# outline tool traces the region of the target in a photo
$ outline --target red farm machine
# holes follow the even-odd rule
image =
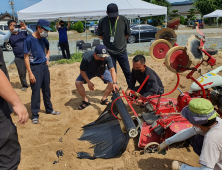
[[[197,27],[197,32],[202,36],[201,38],[196,35],[192,35],[188,40],[186,47],[179,46],[176,42],[177,37],[173,29],[169,28],[164,28],[158,31],[156,35],[156,41],[150,46],[150,55],[155,61],[162,62],[168,69],[176,74],[177,82],[174,88],[169,92],[164,94],[160,92],[161,95],[157,95],[146,97],[140,96],[140,90],[149,79],[149,75],[141,85],[137,92],[131,91],[132,96],[127,96],[123,90],[121,90],[117,93],[113,93],[113,101],[103,112],[96,121],[89,124],[83,127],[84,132],[79,140],[86,140],[93,144],[94,151],[94,155],[84,152],[78,152],[78,158],[87,158],[91,159],[98,158],[111,158],[122,154],[125,150],[129,140],[131,138],[139,137],[138,147],[149,153],[156,152],[159,144],[167,138],[182,130],[192,126],[181,114],[181,110],[188,105],[191,100],[195,98],[205,98],[209,100],[220,109],[222,106],[222,77],[216,74],[222,70],[222,66],[201,76],[201,77],[196,80],[193,75],[204,62],[211,66],[215,66],[216,60],[204,50],[205,36]],[[180,80],[180,74],[186,71],[190,71],[185,78],[193,80],[190,92],[182,92],[178,87]],[[135,110],[133,104],[138,100],[142,100],[145,106],[143,113],[137,113]],[[177,98],[169,98],[168,95],[178,89],[181,92]],[[124,98],[130,107],[134,115],[130,115],[123,100]],[[194,65],[192,68],[190,64]]]

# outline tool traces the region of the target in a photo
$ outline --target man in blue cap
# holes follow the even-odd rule
[[[87,83],[90,90],[94,91],[95,87],[93,83],[90,80],[94,77],[100,77],[103,81],[103,82],[108,84],[105,90],[104,96],[102,97],[101,102],[100,104],[104,105],[108,105],[109,103],[108,99],[107,98],[109,95],[113,90],[117,90],[119,89],[117,83],[116,73],[113,65],[112,60],[108,53],[106,46],[102,45],[101,45],[96,46],[94,53],[93,51],[88,53],[84,56],[80,66],[80,74],[76,80],[76,86],[79,93],[83,99],[82,103],[79,107],[78,109],[81,110],[90,105],[90,103],[87,97],[86,96],[85,90],[83,84]]]
[[[178,161],[173,161],[172,166],[172,170],[222,170],[222,134],[221,136],[222,128],[222,121],[219,114],[214,110],[214,107],[210,101],[202,98],[198,98],[190,101],[189,105],[182,110],[182,115],[194,126],[183,130],[171,137],[167,139],[159,145],[158,151],[159,153],[165,148],[171,144],[189,139],[189,142],[193,148],[194,152],[200,156],[199,161],[202,167],[192,167],[188,165]]]
[[[37,30],[31,35],[27,36],[24,42],[24,56],[25,64],[29,74],[29,76],[32,92],[31,103],[32,119],[32,123],[34,124],[38,124],[39,122],[38,117],[39,119],[39,115],[38,113],[40,109],[40,90],[42,89],[44,103],[47,115],[48,114],[50,114],[57,115],[61,113],[53,110],[51,101],[50,100],[51,96],[50,89],[50,74],[48,69],[49,57],[50,56],[49,49],[49,43],[47,39],[46,38],[48,35],[48,31],[51,31],[50,24],[50,22],[46,20],[40,19],[37,24]]]

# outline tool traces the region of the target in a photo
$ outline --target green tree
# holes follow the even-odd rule
[[[169,15],[172,17],[172,19],[175,18],[179,18],[178,10],[174,10],[173,9],[172,14]]]
[[[50,22],[50,27],[54,33],[55,32],[57,31],[55,27],[56,23],[57,22]]]
[[[222,9],[222,0],[197,0],[194,2],[194,6],[200,11],[202,15],[205,15],[210,13],[218,9]]]
[[[195,16],[195,12],[197,12],[195,10],[197,9],[191,8],[188,12],[191,14],[187,15],[187,18],[191,20],[193,20],[197,18],[193,16]]]
[[[77,24],[76,22],[74,26],[75,28],[78,33],[82,33],[83,31],[83,25],[81,21],[78,21]]]
[[[182,15],[180,18],[180,24],[184,25],[185,23],[185,19]]]
[[[169,1],[167,0],[143,0],[143,1],[151,3],[158,5],[167,7],[167,13],[169,14],[170,13],[171,5]],[[161,15],[163,16],[158,16],[148,17],[146,20],[149,18],[157,21],[157,22],[159,26],[161,22],[164,22],[165,18],[165,16]]]

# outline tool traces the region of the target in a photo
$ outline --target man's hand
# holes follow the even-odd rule
[[[119,88],[117,84],[113,84],[113,89],[115,92],[119,91]]]
[[[34,84],[36,81],[35,77],[32,72],[30,75],[29,73],[29,78],[31,83]]]
[[[127,96],[131,96],[131,92],[130,94],[131,89],[127,89],[125,93]]]
[[[136,103],[135,104],[139,106],[143,104],[143,101],[141,100],[136,100]]]
[[[158,147],[158,151],[157,152],[159,153],[164,149],[167,147],[168,147],[168,146],[164,140]]]
[[[94,85],[91,81],[88,83],[89,90],[90,89],[92,91],[94,91],[95,86]]]
[[[21,125],[23,125],[28,121],[29,115],[25,106],[20,102],[19,103],[15,103],[17,104],[13,106],[14,113],[18,115],[19,119],[18,117],[18,123]]]
[[[25,23],[21,22],[20,23],[21,28],[19,28],[25,30],[26,28],[26,27]]]
[[[49,58],[47,58],[46,64],[49,65]]]

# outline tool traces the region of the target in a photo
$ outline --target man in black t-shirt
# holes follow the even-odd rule
[[[147,81],[139,93],[143,96],[146,97],[150,96],[151,95],[157,95],[164,92],[164,90],[162,82],[157,74],[150,68],[145,65],[145,57],[141,55],[138,55],[133,58],[133,67],[131,75],[130,83],[126,92],[126,95],[131,95],[130,92],[131,90],[136,91],[139,89],[139,86],[135,87],[136,81],[138,81],[140,86],[149,74],[149,77]],[[143,101],[137,101],[140,103]]]
[[[99,38],[103,40],[104,45],[106,46],[111,57],[115,68],[116,70],[116,59],[119,63],[122,69],[126,79],[128,85],[129,85],[130,79],[130,68],[127,53],[126,46],[127,48],[127,39],[128,37],[131,33],[129,24],[127,18],[118,14],[118,9],[117,5],[112,3],[107,6],[107,16],[101,19],[98,26],[98,31],[97,31]]]
[[[94,91],[95,87],[93,83],[89,80],[95,77],[100,77],[103,81],[103,82],[108,84],[105,91],[104,95],[101,100],[100,104],[104,105],[108,105],[109,103],[107,98],[110,93],[114,90],[118,90],[118,86],[116,80],[116,73],[111,59],[108,53],[107,54],[107,50],[106,46],[102,45],[97,45],[94,52],[90,52],[88,53],[84,56],[80,66],[80,74],[76,80],[76,86],[79,93],[83,99],[82,103],[79,107],[78,109],[81,110],[90,105],[90,103],[87,97],[86,96],[85,90],[83,86],[84,83],[87,83],[90,90]]]
[[[24,125],[28,120],[29,115],[28,114],[27,110],[20,100],[18,96],[13,89],[9,81],[8,74],[4,61],[2,49],[0,47],[0,169],[5,169],[15,170],[17,169],[20,162],[20,158],[21,148],[18,139],[17,131],[16,127],[12,121],[10,114],[13,112],[12,107],[14,111],[19,117],[18,123]]]

